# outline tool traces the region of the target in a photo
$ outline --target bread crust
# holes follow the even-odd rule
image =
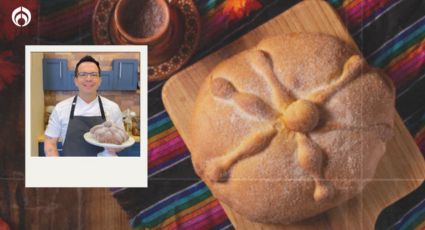
[[[114,123],[110,121],[106,121],[103,123],[95,126],[90,129],[90,132],[99,143],[104,143],[120,145],[126,141],[127,141],[129,137],[125,130],[118,126]]]
[[[369,66],[357,51],[336,38],[328,35],[303,33],[293,33],[263,40],[256,47],[238,54],[220,63],[204,81],[197,97],[191,119],[190,136],[192,144],[192,161],[196,172],[206,183],[216,197],[240,214],[255,222],[286,224],[316,215],[352,197],[359,192],[374,175],[377,166],[385,151],[386,143],[392,136],[395,94],[394,87],[385,74]]]

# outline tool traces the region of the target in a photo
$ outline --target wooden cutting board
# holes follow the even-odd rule
[[[236,229],[373,229],[377,217],[382,209],[405,195],[419,186],[425,177],[425,164],[421,154],[411,136],[398,115],[395,116],[396,134],[387,146],[387,151],[379,165],[375,177],[359,195],[349,201],[314,218],[290,225],[282,226],[253,223],[245,219],[223,204],[225,210]],[[188,124],[195,99],[202,81],[219,62],[239,52],[254,46],[263,38],[290,32],[319,32],[333,35],[338,37],[350,44],[356,46],[349,33],[340,20],[333,8],[323,1],[315,0],[307,0],[298,4],[237,40],[186,69],[175,75],[164,86],[162,95],[165,106],[174,124],[190,150],[192,149],[191,141],[188,137]]]

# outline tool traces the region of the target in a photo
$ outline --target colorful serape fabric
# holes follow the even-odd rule
[[[397,109],[411,133],[415,138],[417,145],[425,156],[425,141],[423,133],[425,133],[425,21],[425,2],[418,0],[401,0],[393,1],[387,0],[383,1],[375,0],[364,1],[356,0],[348,1],[328,1],[336,6],[341,18],[345,20],[351,33],[370,64],[377,67],[384,69],[393,81],[397,89]],[[375,31],[383,31],[379,34]],[[417,100],[422,97],[424,100]]]
[[[231,225],[217,200],[212,196],[210,191],[204,183],[200,181],[159,201],[156,204],[145,209],[129,221],[133,227],[155,228],[168,229],[222,229],[230,226]]]
[[[148,139],[149,188],[145,189],[124,188],[111,190],[113,195],[131,218],[130,225],[135,228],[158,229],[226,229],[232,227],[222,208],[205,185],[195,174],[190,159],[190,154],[163,107],[161,99],[161,91],[164,82],[156,82],[149,85],[149,104]],[[397,88],[397,109],[421,150],[425,155],[425,31],[425,2],[421,0],[327,0],[339,13],[365,57],[373,65],[384,69],[394,82]],[[208,54],[205,50],[225,44],[223,41],[231,40],[230,34],[239,36],[258,22],[256,18],[268,17],[282,12],[298,1],[264,0],[195,0],[202,17],[201,47],[199,54]],[[68,0],[56,1],[40,0],[39,17],[37,17],[38,29],[35,38],[37,44],[91,44],[91,20],[95,2],[90,0]],[[425,198],[422,193],[421,200],[415,201],[417,205],[408,210],[405,215],[393,217],[393,229],[424,228]],[[6,78],[1,76],[0,82],[7,84]],[[192,63],[203,56],[198,54]],[[4,62],[0,56],[0,66]]]
[[[424,82],[423,77],[425,67],[424,58],[424,30],[423,15],[414,20],[404,27],[392,32],[391,37],[384,38],[378,43],[371,45],[364,45],[368,38],[363,36],[363,31],[382,23],[379,19],[387,20],[386,14],[392,14],[398,10],[397,6],[413,9],[419,5],[415,3],[408,3],[401,1],[383,1],[374,0],[370,1],[330,1],[336,8],[349,27],[358,44],[371,64],[384,69],[394,82],[398,91],[398,100],[403,98],[403,92],[408,91],[420,81]],[[191,216],[211,213],[219,212],[223,213],[219,205],[212,207],[205,204],[205,210],[200,208],[204,202],[216,202],[202,182],[198,182],[159,201],[151,206],[140,211],[130,222],[133,227],[138,227],[168,229],[213,229],[213,226],[201,225],[192,225],[186,224],[195,222]],[[158,158],[159,152],[163,151],[165,155],[167,151],[176,160],[164,165],[164,169],[178,162],[177,152],[180,151],[180,157],[190,157],[185,149],[168,116],[165,111],[158,111],[149,121],[149,129],[151,133],[149,143],[158,143],[149,146],[150,161]],[[219,29],[228,28],[229,23],[220,11],[223,6],[223,1],[198,1],[204,20],[205,30],[211,33],[204,33],[204,41],[209,41],[213,34],[220,34]],[[425,121],[421,125],[416,124],[417,144],[424,143],[425,130]],[[203,201],[196,200],[195,196],[205,196]],[[163,127],[163,137],[155,130],[159,130]],[[262,5],[272,4],[263,0]],[[161,150],[157,145],[167,146]],[[224,223],[216,223],[219,228]],[[420,208],[411,210],[416,213]],[[150,173],[160,169],[151,170],[149,166]],[[423,113],[422,119],[425,120],[425,113]],[[403,118],[408,118],[407,112]],[[416,217],[415,221],[422,222]],[[154,136],[159,137],[151,141]],[[155,90],[160,91],[161,86]],[[413,135],[415,130],[411,130]],[[211,214],[211,218],[216,215]]]
[[[417,189],[407,196],[402,198],[383,210],[378,217],[377,221],[375,225],[375,229],[402,230],[422,230],[425,225],[425,200],[422,195],[425,194],[425,180],[422,185]]]
[[[362,32],[377,25],[376,23],[382,23],[379,18],[386,20],[386,14],[392,14],[398,10],[396,6],[405,7],[412,9],[418,6],[416,3],[407,4],[402,1],[328,1],[336,7],[341,16],[346,22],[353,35],[356,34],[355,39],[361,49],[365,48],[370,51],[364,52],[370,64],[384,69],[396,85],[399,99],[403,97],[403,92],[408,91],[412,86],[417,85],[418,81],[424,81],[422,76],[425,68],[424,57],[425,52],[424,47],[424,30],[423,15],[404,27],[392,32],[391,37],[385,38],[373,45],[364,46],[365,39]],[[144,221],[148,214],[148,209],[145,209],[132,219],[131,223],[133,227],[143,226],[157,228],[161,228],[166,225],[157,224],[153,226]],[[206,8],[213,6],[211,11],[205,10],[201,12],[209,18],[219,15],[220,3],[217,1],[204,1]],[[165,110],[156,115],[162,119],[150,120],[149,126],[153,127],[160,123],[164,124],[170,122]],[[417,142],[420,147],[425,135],[425,125],[423,121],[421,125],[417,125],[417,131],[411,130],[413,134],[417,132]],[[222,23],[223,17],[218,17],[206,23],[205,31],[215,31],[209,27],[215,27]],[[190,227],[178,223],[179,211],[174,212],[174,225],[176,229],[185,229]],[[152,210],[159,210],[165,201],[160,201],[149,209],[152,213]],[[169,141],[165,141],[164,145],[172,145],[171,137]],[[164,223],[171,220],[163,215]],[[194,229],[209,229],[207,228],[197,228],[193,225]],[[179,210],[177,203],[174,210]],[[421,117],[425,120],[425,114]],[[425,86],[420,89],[424,90]],[[425,149],[421,148],[424,153]],[[407,118],[406,114],[403,118]],[[416,212],[418,209],[412,210]]]
[[[148,174],[153,175],[166,169],[190,157],[189,152],[182,139],[173,125],[167,113],[163,111],[151,117],[148,121],[148,149],[149,153],[148,164]]]
[[[405,215],[404,214],[403,218],[394,225],[394,229],[405,230],[417,229],[420,230],[425,228],[425,200],[422,200],[421,202],[412,209]]]
[[[373,22],[374,20],[387,11],[403,0],[371,0],[367,1],[361,0],[352,0],[350,1],[343,1],[338,10],[341,16],[346,19],[347,26],[348,26],[354,35],[360,32],[363,26]],[[338,3],[334,1],[329,1],[337,6]]]

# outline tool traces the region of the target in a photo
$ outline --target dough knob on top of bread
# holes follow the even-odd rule
[[[287,128],[294,131],[306,133],[312,130],[317,126],[319,119],[319,111],[316,105],[309,101],[300,99],[296,101],[289,105],[283,113],[283,119],[285,123]]]

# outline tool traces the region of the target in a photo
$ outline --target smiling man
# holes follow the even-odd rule
[[[102,123],[107,120],[113,122],[122,127],[123,125],[121,111],[118,105],[114,102],[104,97],[98,95],[97,92],[102,80],[100,75],[101,71],[99,64],[92,56],[84,56],[77,64],[75,68],[74,82],[78,89],[78,95],[67,99],[58,103],[55,107],[49,119],[49,123],[45,132],[45,143],[44,148],[46,156],[59,156],[57,146],[58,139],[62,140],[63,145],[61,156],[97,156],[98,153],[103,151],[103,148],[92,145],[85,141],[83,135],[90,130],[91,127]],[[107,149],[112,153],[120,150]]]

